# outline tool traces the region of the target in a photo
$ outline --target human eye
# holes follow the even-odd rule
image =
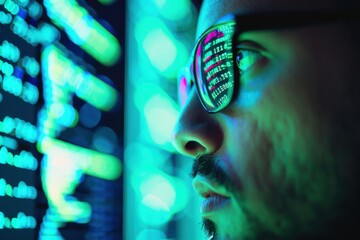
[[[262,56],[258,51],[252,49],[240,48],[239,48],[237,52],[236,59],[237,66],[239,70],[240,74],[242,74],[252,67],[260,61],[261,61],[263,57]]]

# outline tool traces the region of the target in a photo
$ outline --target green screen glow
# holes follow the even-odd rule
[[[47,137],[43,137],[45,138],[40,139],[37,145],[39,152],[52,156],[57,156],[64,161],[68,159],[74,162],[68,166],[75,165],[80,170],[84,173],[93,176],[104,179],[111,180],[117,179],[121,175],[122,167],[119,159],[113,156],[77,146],[63,141]]]
[[[92,176],[108,180],[112,180],[116,179],[121,175],[122,167],[120,160],[113,156],[77,146],[60,140],[48,137],[44,137],[38,141],[37,147],[39,151],[47,156],[43,160],[43,168],[47,170],[42,172],[41,177],[45,193],[49,202],[50,207],[56,212],[61,221],[66,221],[82,223],[90,221],[91,212],[91,208],[88,203],[79,201],[75,198],[69,196],[75,193],[76,186],[80,183],[82,174],[86,174]]]
[[[42,161],[41,178],[45,194],[49,203],[49,207],[44,218],[44,224],[50,223],[54,225],[46,226],[53,231],[55,236],[60,238],[61,234],[58,230],[65,222],[88,223],[92,215],[91,205],[74,197],[75,191],[83,179],[83,174],[110,181],[118,179],[122,172],[122,165],[119,159],[108,152],[100,151],[99,147],[105,147],[109,150],[113,150],[112,142],[114,133],[108,131],[98,132],[93,144],[94,150],[78,146],[68,142],[58,139],[61,132],[67,128],[76,126],[79,121],[79,114],[73,103],[73,98],[76,96],[99,111],[109,111],[115,106],[118,97],[116,89],[95,76],[74,62],[68,55],[68,51],[59,44],[49,46],[43,49],[41,59],[44,100],[44,104],[38,115],[38,125],[39,135],[37,143],[37,150],[44,155]]]
[[[78,97],[91,104],[97,108],[106,111],[111,109],[115,104],[117,100],[117,91],[113,88],[96,77],[75,64],[68,58],[67,58],[65,53],[55,46],[49,46],[42,52],[43,61],[45,65],[44,69],[52,83],[68,89],[68,91],[76,93]]]
[[[109,5],[117,1],[118,0],[98,0],[101,4],[108,5]]]
[[[89,54],[101,63],[107,66],[110,66],[116,63],[120,56],[121,52],[121,48],[119,43],[115,36],[108,31],[100,24],[82,7],[74,0],[64,0],[60,1],[56,0],[44,0],[44,4],[48,11],[48,15],[54,22],[58,26],[64,29],[67,33],[70,39],[84,49]]]

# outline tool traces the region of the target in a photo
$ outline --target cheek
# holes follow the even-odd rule
[[[280,231],[294,227],[288,225],[300,216],[304,222],[311,221],[317,217],[314,213],[325,211],[332,204],[338,193],[339,187],[335,161],[327,147],[327,140],[323,138],[322,129],[316,125],[313,116],[304,112],[288,110],[283,106],[282,110],[266,108],[262,109],[260,115],[253,115],[244,120],[234,122],[233,127],[236,131],[229,129],[228,132],[232,132],[233,136],[228,142],[228,149],[234,149],[230,153],[234,173],[241,184],[240,198],[239,202],[254,216],[263,224],[275,231]]]
[[[262,129],[260,129],[256,122],[249,119],[244,119],[234,118],[230,120],[229,119],[225,133],[227,137],[224,145],[226,149],[225,166],[234,181],[239,182],[238,187],[245,188],[249,188],[249,186],[255,187],[258,189],[263,187],[263,180],[267,178],[270,166],[270,160],[273,153],[273,144],[269,138]],[[268,185],[270,181],[266,181]]]
[[[254,147],[248,156],[250,164],[251,171],[256,177],[263,192],[273,195],[274,191],[278,191],[278,194],[291,194],[292,190],[297,191],[297,186],[311,180],[304,175],[308,174],[315,174],[320,163],[320,155],[324,150],[324,146],[318,137],[321,135],[321,129],[316,127],[314,115],[310,106],[309,108],[305,101],[300,101],[296,98],[289,96],[281,95],[282,90],[276,89],[276,96],[267,95],[267,99],[263,106],[259,105],[252,113],[252,122],[255,123],[253,129],[257,146]]]

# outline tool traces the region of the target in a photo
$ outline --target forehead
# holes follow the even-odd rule
[[[266,10],[266,11],[284,9],[309,9],[322,8],[327,7],[336,6],[336,1],[332,0],[204,0],[201,8],[199,17],[198,21],[197,32],[197,38],[208,28],[218,21],[222,17],[230,13],[237,13],[253,11]]]

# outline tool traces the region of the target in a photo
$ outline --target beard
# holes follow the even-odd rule
[[[194,179],[198,174],[204,176],[205,176],[210,179],[214,180],[219,184],[223,185],[224,186],[229,190],[234,190],[230,178],[223,168],[222,169],[219,163],[221,160],[217,157],[215,155],[205,154],[197,157],[194,161],[190,175]]]
[[[342,108],[342,110],[333,115],[321,137],[321,142],[318,137],[313,139],[309,137],[300,144],[293,144],[299,147],[285,154],[282,150],[285,143],[269,139],[254,143],[265,147],[255,150],[262,152],[261,156],[248,161],[246,178],[261,183],[256,185],[256,194],[251,199],[261,202],[265,207],[261,210],[248,208],[249,202],[243,210],[252,226],[255,226],[253,235],[257,239],[277,239],[281,238],[294,239],[321,239],[325,237],[330,240],[337,236],[340,240],[344,231],[353,225],[356,230],[359,226],[357,218],[359,213],[359,195],[360,191],[358,178],[359,174],[360,133],[358,125],[360,118]],[[194,177],[199,174],[215,181],[225,187],[227,191],[235,193],[239,191],[234,180],[221,163],[222,159],[216,155],[206,154],[195,158],[190,176]],[[209,237],[217,235],[216,224],[208,219],[204,219],[203,226]],[[308,149],[305,153],[300,149]],[[269,160],[264,163],[264,157]],[[244,204],[241,199],[238,204]],[[232,226],[236,228],[242,226]]]
[[[195,158],[190,175],[194,179],[198,174],[206,177],[212,180],[225,187],[229,191],[234,190],[230,178],[225,171],[221,168],[219,163],[220,159],[213,155],[205,154],[206,155],[201,155]],[[210,240],[216,234],[216,230],[215,223],[208,219],[203,219],[202,226],[207,236]]]

